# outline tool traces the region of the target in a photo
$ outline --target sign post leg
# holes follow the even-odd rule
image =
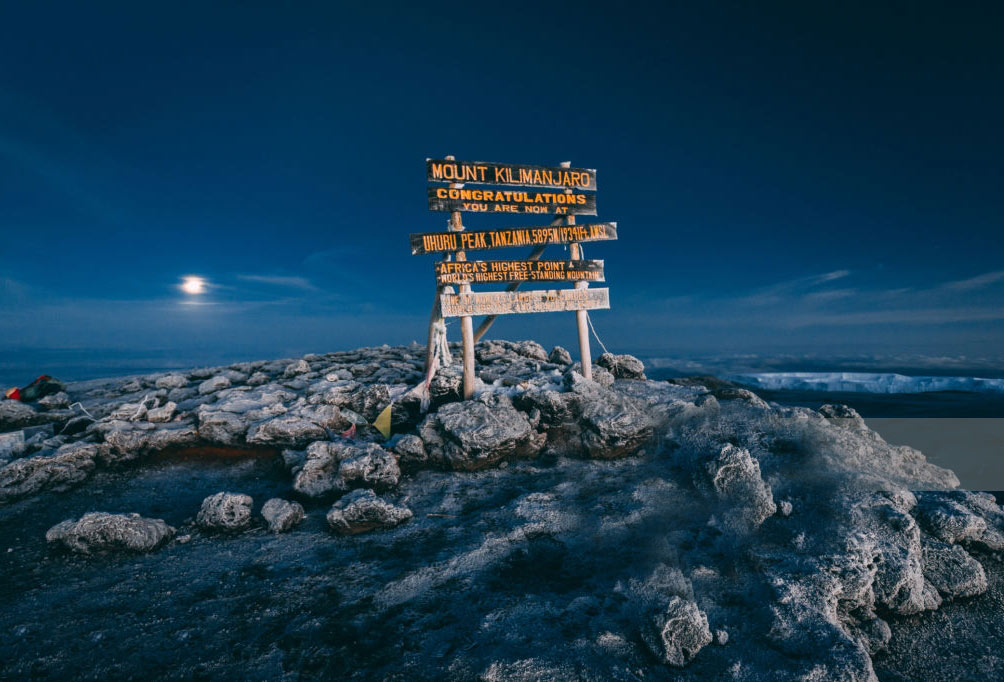
[[[592,372],[591,351],[588,333],[588,312],[584,310],[576,310],[576,317],[582,376],[587,379],[592,380]],[[582,250],[580,244],[573,242],[570,246],[570,256],[572,260],[582,260]],[[575,225],[575,215],[568,215],[565,220],[565,225]],[[579,289],[588,288],[588,282],[580,281],[575,283],[574,288]],[[561,162],[560,167],[567,168],[571,166],[571,161]],[[571,194],[572,190],[565,190],[565,194]]]

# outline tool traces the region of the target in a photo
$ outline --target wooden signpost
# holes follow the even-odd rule
[[[592,378],[591,357],[588,335],[588,310],[609,308],[609,292],[607,288],[588,289],[589,282],[605,282],[603,260],[583,260],[580,243],[617,239],[617,223],[575,224],[575,215],[596,215],[596,195],[580,193],[596,191],[596,170],[574,168],[566,161],[558,167],[457,160],[449,156],[441,160],[426,160],[427,181],[449,185],[428,187],[429,210],[451,212],[446,233],[416,233],[410,235],[412,254],[437,254],[444,258],[435,264],[436,298],[430,323],[426,363],[428,372],[433,372],[435,329],[442,330],[443,317],[461,317],[465,399],[474,396],[474,342],[482,336],[498,315],[526,313],[576,311],[582,373],[588,380]],[[461,218],[462,211],[514,215],[548,214],[556,217],[550,226],[465,232]],[[534,247],[526,260],[503,260],[467,261],[466,252],[523,246]],[[569,245],[570,260],[540,260],[547,245]],[[552,283],[573,282],[575,288],[526,291],[516,291],[522,283]],[[508,284],[505,291],[472,293],[470,284]],[[472,316],[487,316],[476,333],[473,329]],[[497,186],[502,188],[469,188],[468,184]],[[453,293],[453,284],[459,285],[459,293]]]

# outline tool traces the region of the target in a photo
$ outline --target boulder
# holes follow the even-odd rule
[[[960,546],[947,544],[934,540],[924,539],[922,543],[923,557],[923,575],[944,597],[968,597],[984,593],[988,587],[987,577],[981,564],[971,556]]]
[[[298,360],[298,361],[291,363],[285,367],[283,374],[285,378],[295,377],[310,372],[311,370],[309,363],[303,359]]]
[[[425,446],[431,458],[452,469],[463,470],[477,470],[492,466],[505,459],[536,456],[544,445],[547,436],[535,431],[523,414],[515,409],[505,395],[487,395],[481,399],[448,404],[441,407],[437,413],[428,416],[419,429]]]
[[[15,400],[5,400],[0,400],[0,431],[7,431],[32,425],[39,423],[44,419],[31,405]]]
[[[38,405],[47,410],[68,408],[70,404],[70,399],[68,395],[65,391],[59,391],[59,392],[45,396],[38,400]]]
[[[739,448],[731,444],[726,444],[721,449],[716,458],[706,466],[713,487],[719,499],[727,505],[726,521],[734,527],[756,527],[777,511],[770,487],[762,479],[759,464],[745,448]]]
[[[389,388],[384,384],[373,384],[358,391],[353,395],[350,405],[351,409],[361,415],[369,422],[373,422],[382,410],[391,402]]]
[[[88,554],[99,551],[117,551],[148,552],[158,548],[174,536],[176,530],[162,520],[145,518],[137,514],[117,514],[101,512],[89,512],[77,520],[66,520],[49,529],[46,534],[47,542],[62,545],[73,552]]]
[[[600,355],[597,359],[597,365],[609,371],[616,379],[646,380],[643,363],[635,357],[627,354],[617,355],[606,352]]]
[[[203,381],[198,388],[199,395],[207,395],[218,391],[230,387],[231,383],[230,379],[222,375],[218,375]]]
[[[359,489],[346,495],[333,505],[326,518],[330,526],[335,532],[346,535],[352,535],[378,529],[392,528],[412,518],[412,513],[408,508],[392,504],[375,495],[374,491],[367,489]]]
[[[172,373],[158,378],[155,382],[155,387],[159,389],[177,389],[186,387],[188,383],[188,378],[182,374]]]
[[[650,625],[643,633],[643,639],[655,655],[663,662],[676,667],[683,667],[692,660],[702,648],[711,643],[713,639],[706,616],[694,602],[674,596],[664,610],[654,616]]]
[[[634,454],[651,439],[654,427],[652,419],[639,402],[620,393],[604,388],[573,373],[579,379],[571,379],[573,391],[579,404],[582,447],[588,457],[598,459],[610,459]]]
[[[409,469],[415,469],[424,467],[427,463],[429,458],[422,439],[416,435],[412,434],[407,434],[400,437],[400,438],[393,447],[394,452],[398,455],[399,464],[402,468]]]
[[[198,432],[200,438],[211,443],[223,445],[236,445],[244,443],[246,434],[249,428],[249,424],[242,415],[226,412],[200,409],[197,414],[199,423]]]
[[[555,346],[547,357],[548,361],[555,364],[565,366],[572,364],[572,357],[568,350],[560,346]]]
[[[311,498],[348,490],[354,487],[389,488],[397,485],[401,473],[395,456],[375,443],[357,443],[345,440],[313,442],[307,449],[307,456],[303,466],[294,478],[294,490]]]
[[[146,417],[149,422],[158,423],[163,423],[170,422],[176,413],[177,407],[176,403],[170,401],[161,407],[152,409],[148,411]]]
[[[279,498],[271,498],[263,505],[261,513],[271,531],[277,533],[286,532],[302,521],[305,516],[303,507],[299,503],[287,501]]]
[[[227,531],[237,531],[246,528],[251,522],[252,499],[249,495],[220,492],[204,499],[196,520],[197,524],[206,530]]]
[[[283,415],[266,421],[252,427],[248,430],[246,439],[248,444],[261,445],[281,445],[295,447],[300,447],[312,441],[316,441],[327,437],[326,429],[314,422],[294,415]]]
[[[51,455],[30,457],[16,460],[0,468],[0,503],[11,501],[47,490],[56,491],[65,491],[77,485],[86,479],[96,467],[97,460],[110,449],[106,444],[78,443],[64,445]]]

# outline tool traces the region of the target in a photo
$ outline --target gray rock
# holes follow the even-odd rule
[[[946,544],[938,541],[925,539],[923,543],[923,575],[944,597],[968,597],[984,593],[989,585],[983,566],[959,546]]]
[[[580,424],[582,431],[582,445],[588,457],[599,459],[610,459],[634,454],[652,438],[654,425],[652,419],[642,408],[638,401],[583,379],[579,382],[573,381],[573,387],[581,406]]]
[[[712,391],[712,395],[721,401],[734,400],[741,400],[758,409],[770,409],[770,405],[748,389],[735,387],[722,387]]]
[[[745,448],[739,448],[731,444],[727,444],[721,448],[717,458],[708,464],[707,469],[714,489],[719,499],[726,503],[729,508],[727,515],[729,523],[735,527],[759,526],[762,522],[777,511],[770,488],[762,479],[759,464]]]
[[[198,390],[199,394],[203,395],[207,395],[229,387],[231,386],[231,381],[226,376],[218,375],[204,381],[199,385]]]
[[[199,410],[197,414],[199,422],[198,434],[201,439],[211,443],[223,445],[237,445],[245,442],[245,436],[250,426],[242,415],[227,412],[217,411]]]
[[[70,401],[68,394],[64,391],[61,391],[54,394],[47,395],[38,400],[38,405],[46,409],[63,409],[69,407]]]
[[[158,378],[155,382],[156,389],[177,389],[186,387],[189,382],[187,377],[181,374],[173,373]]]
[[[421,438],[413,434],[406,434],[401,437],[393,447],[394,452],[398,455],[400,466],[404,468],[420,468],[426,465],[429,459]]]
[[[146,417],[149,422],[158,423],[164,423],[169,422],[173,419],[177,409],[176,403],[170,401],[161,407],[152,409],[148,411]]]
[[[692,660],[701,649],[713,641],[706,615],[692,602],[674,595],[665,610],[654,617],[650,628],[643,632],[643,639],[655,655],[665,663],[677,667],[683,667]]]
[[[516,343],[514,349],[516,353],[532,360],[547,361],[549,356],[546,350],[538,343],[531,340]]]
[[[257,445],[281,445],[295,447],[300,447],[310,443],[327,437],[327,431],[318,424],[298,416],[284,415],[269,420],[250,428],[247,434],[247,443]]]
[[[79,519],[64,521],[49,529],[46,534],[47,542],[62,545],[73,552],[88,554],[98,551],[117,551],[148,552],[158,548],[174,536],[176,530],[162,520],[145,518],[137,514],[117,514],[101,512],[89,512]]]
[[[942,542],[952,544],[962,541],[980,538],[986,533],[988,526],[986,520],[947,495],[936,493],[922,493],[918,496],[918,504],[914,510],[914,514],[925,530]]]
[[[220,492],[204,499],[196,520],[197,524],[206,530],[231,531],[241,530],[249,526],[251,519],[252,499],[249,495]]]
[[[376,496],[372,490],[359,489],[346,495],[333,505],[326,518],[331,528],[340,534],[352,535],[378,529],[392,528],[412,518],[412,512],[408,508],[392,504]]]
[[[611,372],[616,379],[646,380],[643,363],[638,359],[631,355],[616,355],[609,353],[603,353],[597,359],[597,364],[601,367]]]
[[[283,374],[284,378],[289,378],[308,373],[311,369],[309,363],[305,360],[301,359],[292,363],[291,363],[285,367]]]
[[[108,445],[88,443],[73,443],[64,446],[51,455],[30,457],[16,460],[0,469],[0,502],[8,502],[44,491],[65,491],[84,481],[96,468],[97,460],[109,450]]]
[[[832,422],[837,425],[857,430],[865,430],[867,427],[862,417],[851,407],[844,405],[825,404],[819,408],[818,413]]]
[[[303,507],[299,503],[283,500],[279,498],[271,498],[262,507],[261,514],[266,521],[270,530],[277,533],[286,532],[302,521],[305,516]]]
[[[400,477],[400,469],[393,454],[373,443],[357,443],[345,440],[315,442],[308,447],[304,464],[294,477],[293,487],[297,492],[310,497],[321,497],[360,486],[386,488],[396,486]]]
[[[428,416],[419,430],[430,458],[453,469],[464,470],[476,470],[488,467],[510,458],[536,456],[547,438],[533,429],[523,414],[514,409],[508,398],[500,395],[486,397],[482,400],[445,404],[437,413]]]
[[[14,400],[5,400],[0,400],[0,431],[7,431],[36,424],[41,423],[44,419],[31,405]]]
[[[548,361],[555,364],[565,366],[572,364],[572,358],[568,350],[560,346],[555,346],[547,357]]]
[[[270,379],[268,375],[260,371],[256,371],[251,375],[246,383],[248,386],[257,387],[269,383]]]
[[[353,395],[350,405],[351,409],[360,414],[369,422],[374,421],[378,415],[390,402],[390,395],[388,386],[384,384],[374,384],[364,388]]]

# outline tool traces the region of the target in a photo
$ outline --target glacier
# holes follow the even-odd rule
[[[894,394],[921,393],[943,391],[958,391],[976,393],[1004,393],[1004,379],[957,376],[910,376],[894,373],[826,372],[771,372],[761,373],[733,374],[726,377],[730,380],[755,389],[877,393]]]

